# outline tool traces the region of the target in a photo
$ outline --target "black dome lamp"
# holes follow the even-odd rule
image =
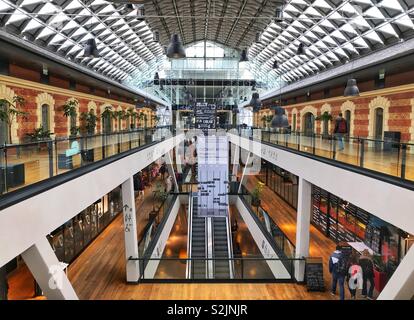
[[[359,88],[358,88],[356,79],[349,79],[347,83],[347,85],[344,92],[344,96],[346,97],[355,96],[359,96],[360,94]]]
[[[278,23],[283,22],[283,6],[281,5],[277,7],[275,11],[275,23]]]
[[[154,76],[154,85],[159,85],[159,80],[160,80],[158,72],[156,72]]]
[[[239,62],[247,62],[249,61],[247,55],[247,50],[245,49],[243,49],[241,53],[240,59]]]
[[[289,127],[289,125],[287,117],[283,108],[279,106],[278,105],[275,109],[274,107],[275,113],[275,114],[273,118],[272,117],[271,126],[274,128],[285,128]]]
[[[86,42],[84,49],[84,57],[94,58],[98,58],[100,57],[95,40],[96,39],[91,38],[89,39],[87,39]]]
[[[167,49],[167,50],[166,54],[168,58],[175,59],[185,58],[186,56],[185,51],[178,34],[174,34],[171,39],[171,41]]]
[[[252,95],[251,101],[250,101],[249,105],[253,107],[253,111],[256,112],[260,110],[261,105],[261,101],[258,92],[254,92]]]
[[[274,69],[278,69],[278,62],[276,59],[273,63],[272,69],[273,68]]]
[[[297,55],[306,55],[306,49],[304,44],[302,43],[300,43],[297,50]]]

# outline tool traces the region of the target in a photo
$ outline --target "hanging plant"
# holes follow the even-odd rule
[[[63,110],[65,118],[66,117],[76,117],[77,113],[77,109],[79,104],[77,100],[72,99],[68,101],[63,105]]]
[[[108,119],[115,118],[114,111],[112,110],[112,106],[106,106],[104,110],[101,114],[101,118],[104,119]]]
[[[262,190],[263,192],[264,183],[258,181],[255,187],[252,191],[251,193],[252,201],[252,205],[257,207],[260,206],[261,201],[260,197],[261,199]]]
[[[22,96],[15,95],[11,102],[6,99],[0,99],[0,120],[5,122],[8,127],[8,140],[11,145],[13,143],[12,138],[12,131],[11,129],[13,121],[20,117],[25,118],[29,114],[21,110],[25,104],[25,100]]]

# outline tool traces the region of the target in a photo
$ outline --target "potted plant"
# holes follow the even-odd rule
[[[81,122],[82,122],[81,133],[88,134],[86,135],[91,135],[95,133],[96,124],[97,120],[97,117],[92,109],[88,112],[82,112],[80,116]]]
[[[382,259],[382,256],[378,255],[373,256],[374,272],[374,279],[375,289],[379,292],[381,292],[385,286],[388,280],[386,270],[386,266]]]
[[[103,122],[104,126],[103,124],[102,132],[106,133],[110,133],[108,132],[104,132],[106,131],[110,131],[110,126],[106,127],[105,128],[105,123],[108,124],[109,124],[112,118],[115,118],[114,113],[111,106],[106,106],[104,110],[101,114],[101,118]]]
[[[261,194],[263,190],[264,185],[265,184],[259,181],[258,181],[254,189],[252,190],[251,195],[251,202],[252,206],[259,207],[261,203]]]
[[[138,116],[139,122],[141,127],[142,126],[143,126],[142,122],[145,118],[145,114],[142,112],[140,112]]]
[[[79,105],[78,101],[74,99],[69,99],[63,106],[63,113],[65,117],[70,118],[70,134],[71,136],[75,136],[80,132],[80,128],[76,125],[76,121],[74,121],[76,118],[77,114],[77,110]]]
[[[261,119],[261,120],[263,124],[263,128],[267,127],[266,126],[266,123],[267,119],[266,115],[263,115]]]
[[[323,135],[322,133],[323,138],[327,138],[329,137],[328,122],[333,120],[333,118],[331,114],[327,111],[324,112],[324,113],[319,116],[318,115],[315,119],[316,121],[320,121],[322,122],[324,126],[323,131]]]
[[[33,129],[35,130],[31,133],[26,133],[26,135],[30,140],[30,141],[34,142],[48,140],[51,138],[52,133],[48,130],[44,129],[43,126],[38,127],[40,128]]]
[[[28,113],[21,110],[25,103],[24,98],[16,94],[10,102],[6,99],[0,99],[0,120],[7,123],[8,129],[8,141],[11,145],[13,143],[12,138],[12,131],[11,129],[13,121],[19,117],[25,118]]]
[[[135,109],[131,107],[131,108],[128,109],[126,113],[127,117],[129,117],[130,121],[130,128],[127,129],[134,129],[136,125],[137,113],[136,114]]]
[[[127,115],[125,111],[123,110],[117,110],[119,111],[114,111],[114,118],[117,119],[118,123],[118,131],[121,131],[122,124],[122,120],[123,120],[127,118]]]

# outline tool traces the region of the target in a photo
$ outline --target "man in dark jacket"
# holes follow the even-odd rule
[[[339,288],[340,300],[344,300],[344,285],[346,274],[347,276],[348,268],[347,256],[341,251],[341,247],[337,245],[336,249],[331,256],[329,260],[329,271],[332,275],[332,285],[331,294],[334,295],[336,294],[337,283],[339,283]]]
[[[338,117],[335,120],[335,124],[334,133],[338,142],[338,151],[342,151],[344,149],[343,136],[348,133],[348,126],[347,122],[343,117],[342,113],[339,113]]]
[[[361,266],[363,273],[363,283],[362,296],[366,297],[371,300],[373,299],[374,283],[374,265],[369,252],[366,248],[362,253],[362,254],[359,260],[359,265]],[[368,281],[370,285],[368,290]]]

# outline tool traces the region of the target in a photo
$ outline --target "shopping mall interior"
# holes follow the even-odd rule
[[[0,0],[0,300],[397,300],[414,300],[414,105],[414,0]]]

